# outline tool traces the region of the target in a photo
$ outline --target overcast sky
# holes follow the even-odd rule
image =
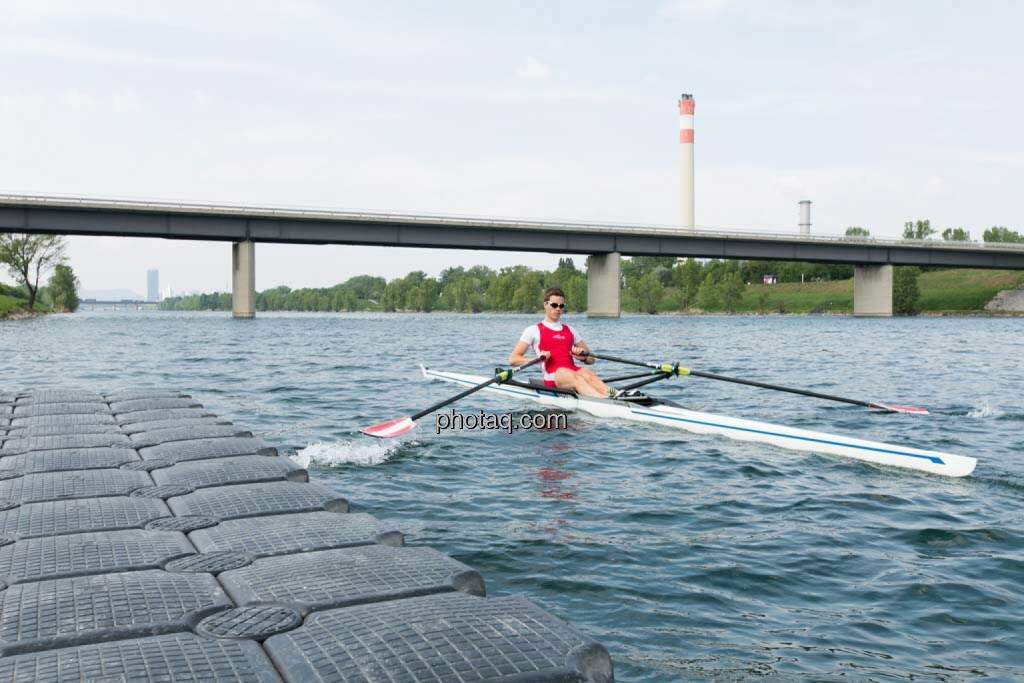
[[[678,94],[692,91],[696,100],[696,219],[699,226],[795,232],[800,198],[812,199],[814,232],[841,232],[849,225],[867,226],[875,236],[897,236],[907,219],[930,218],[934,227],[967,227],[975,237],[992,224],[1024,229],[1023,172],[1024,51],[1019,47],[1024,5],[1011,2],[743,2],[727,0],[672,0],[665,2],[261,2],[153,2],[0,0],[0,191],[674,224],[678,219]],[[418,268],[433,274],[454,263],[554,265],[557,255],[371,248],[257,245],[257,286],[327,286],[363,272],[393,277]],[[230,244],[111,238],[72,238],[69,257],[85,288],[145,288],[145,268],[160,268],[162,287],[224,289],[230,282]]]

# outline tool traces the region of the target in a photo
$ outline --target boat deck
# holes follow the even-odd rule
[[[349,511],[349,502],[331,488],[308,480],[307,472],[249,431],[216,416],[192,398],[174,391],[128,390],[105,392],[46,389],[0,394],[0,681],[160,680],[175,681],[341,681],[612,680],[612,663],[605,648],[528,600],[518,597],[485,598],[485,580],[473,569],[431,548],[405,545],[402,532],[372,515]]]

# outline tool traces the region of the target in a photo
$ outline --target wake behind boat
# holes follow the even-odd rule
[[[737,440],[765,443],[787,449],[840,456],[880,465],[914,470],[952,477],[968,476],[975,468],[977,460],[971,457],[914,448],[690,410],[673,402],[635,393],[618,398],[582,397],[574,392],[547,387],[537,381],[525,382],[506,377],[499,383],[488,377],[434,370],[421,366],[423,376],[511,398],[532,401],[546,407],[583,412],[601,418],[611,418],[658,424],[700,434],[714,434]],[[869,404],[876,408],[893,409],[882,404]]]

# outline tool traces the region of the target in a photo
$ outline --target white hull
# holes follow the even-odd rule
[[[581,411],[595,416],[653,423],[676,428],[699,434],[715,434],[738,440],[766,443],[787,449],[842,456],[876,464],[916,470],[945,476],[960,477],[970,475],[976,465],[976,458],[940,452],[924,450],[843,436],[700,412],[669,405],[656,405],[645,406],[607,399],[582,398],[544,390],[504,384],[488,386],[482,391],[535,402],[544,406],[572,411]],[[423,377],[443,380],[466,386],[474,386],[486,381],[488,377],[431,370],[423,367]]]

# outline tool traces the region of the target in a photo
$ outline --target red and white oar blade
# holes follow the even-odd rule
[[[914,414],[930,414],[926,408],[922,407],[899,405],[891,404],[873,403],[872,407],[878,408],[890,412]]]
[[[366,435],[378,438],[395,438],[405,434],[414,428],[417,424],[409,417],[401,417],[382,423],[361,429],[360,431]]]

